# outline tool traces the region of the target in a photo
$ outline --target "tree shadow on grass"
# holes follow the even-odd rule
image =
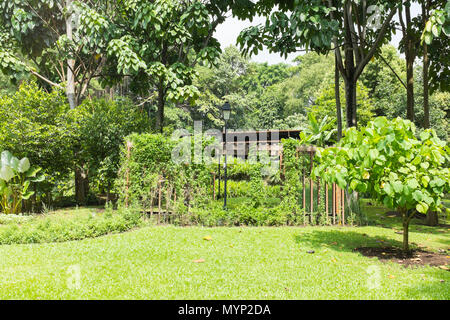
[[[305,244],[313,248],[317,248],[327,246],[335,250],[349,252],[353,252],[355,248],[364,247],[402,247],[402,242],[383,236],[379,236],[373,237],[366,234],[347,230],[343,231],[335,230],[314,230],[309,232],[294,236],[294,239],[297,244]]]

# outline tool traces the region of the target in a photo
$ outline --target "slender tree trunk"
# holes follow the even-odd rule
[[[414,120],[414,57],[412,51],[411,53],[412,47],[411,49],[412,44],[408,39],[408,43],[409,42],[407,46],[410,47],[407,51],[405,55],[406,55],[407,63],[407,115],[406,115],[409,120],[413,122]]]
[[[342,115],[341,111],[340,94],[340,79],[339,70],[337,64],[338,63],[336,53],[335,56],[335,99],[336,103],[337,121],[337,140],[340,141],[342,136]]]
[[[401,213],[403,221],[403,251],[406,255],[407,254],[409,253],[409,221],[408,212],[407,210],[402,208],[398,211]]]
[[[414,46],[415,44],[414,36],[412,28],[412,24],[410,7],[406,5],[404,7],[405,10],[406,24],[403,18],[403,7],[399,7],[399,18],[402,29],[403,37],[405,45],[405,52],[407,77],[407,81],[406,85],[407,89],[407,112],[406,116],[410,121],[414,121],[414,63],[416,55]]]
[[[356,81],[355,81],[351,78],[349,79],[345,79],[345,85],[346,107],[346,117],[347,127],[356,127],[357,125],[356,110]]]
[[[430,121],[429,98],[429,63],[428,50],[428,46],[424,41],[423,50],[423,91],[424,99],[423,103],[424,111],[424,121],[423,125],[425,129],[430,128]],[[428,19],[429,1],[425,1],[427,2],[422,4],[422,14],[424,26],[425,27],[426,22]]]
[[[161,85],[158,91],[158,107],[156,121],[156,126],[160,133],[163,133],[164,121],[164,116],[165,100],[164,89]]]
[[[431,211],[430,209],[427,213],[426,219],[425,221],[426,225],[431,226],[436,226],[439,224],[439,220],[438,215],[436,211]]]
[[[406,255],[409,251],[409,221],[408,223],[407,221],[403,223],[403,250]]]
[[[73,109],[77,106],[75,91],[75,76],[73,71],[75,70],[75,59],[68,59],[67,62],[68,63],[67,70],[67,76],[66,93],[68,100],[70,108]],[[72,15],[71,13],[73,0],[66,0],[66,8],[68,13],[66,19],[66,35],[69,40],[73,40],[73,32]]]
[[[87,202],[87,198],[89,191],[89,182],[88,173],[84,166],[80,167],[76,166],[78,167],[75,170],[75,195],[76,201],[78,205],[86,205],[88,201]]]

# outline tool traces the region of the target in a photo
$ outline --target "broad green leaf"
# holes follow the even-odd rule
[[[407,180],[407,184],[410,188],[415,189],[419,187],[419,185],[416,179],[415,178]]]
[[[9,166],[10,164],[11,159],[13,158],[12,154],[8,151],[3,151],[1,154],[1,165],[4,166]]]
[[[0,170],[0,179],[2,179],[8,182],[14,177],[14,173],[11,167],[7,166],[3,166]]]
[[[15,157],[13,157],[10,159],[10,163],[9,165],[14,171],[18,171],[19,163],[19,159]]]
[[[18,170],[20,173],[24,173],[30,169],[30,163],[28,159],[29,158],[25,158],[21,159],[18,166]]]
[[[22,199],[27,200],[34,194],[34,191],[30,191],[26,192],[26,193],[22,195]]]
[[[36,178],[29,180],[32,182],[41,182],[45,180],[45,175],[41,174],[43,175],[37,176]]]
[[[395,193],[401,193],[403,190],[403,184],[399,181],[394,181],[392,184],[393,190],[394,188]]]
[[[428,209],[429,208],[427,204],[423,202],[420,202],[420,203],[416,205],[416,210],[421,213],[427,213]]]

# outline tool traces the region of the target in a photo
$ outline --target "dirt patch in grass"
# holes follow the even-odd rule
[[[446,252],[438,253],[421,250],[413,250],[410,255],[406,256],[400,248],[394,247],[361,247],[353,249],[356,251],[367,257],[377,257],[380,261],[385,262],[391,261],[406,266],[404,267],[415,266],[423,266],[427,265],[432,266],[437,266],[445,270],[450,270],[450,253]]]

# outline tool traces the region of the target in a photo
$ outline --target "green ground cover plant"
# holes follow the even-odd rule
[[[122,208],[115,211],[110,208],[105,209],[75,209],[61,210],[47,214],[28,216],[14,216],[14,218],[9,218],[9,216],[0,215],[0,244],[5,245],[16,244],[39,243],[62,242],[97,237],[112,233],[124,232],[142,225],[144,222],[139,211],[131,208],[127,209]]]

